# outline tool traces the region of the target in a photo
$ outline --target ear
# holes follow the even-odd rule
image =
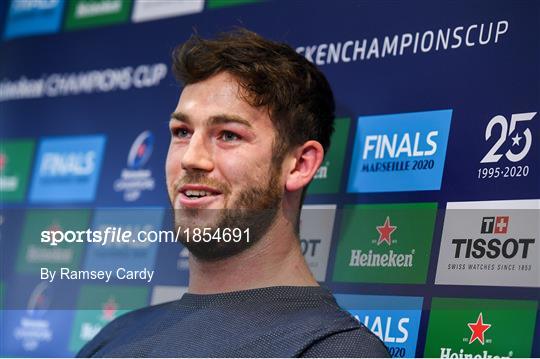
[[[302,146],[298,147],[292,152],[290,160],[290,166],[287,173],[287,177],[285,185],[287,191],[293,192],[303,188],[308,185],[323,161],[324,153],[323,147],[318,141],[311,140],[304,143]]]

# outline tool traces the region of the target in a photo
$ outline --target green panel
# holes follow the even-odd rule
[[[130,311],[147,305],[148,293],[148,288],[144,287],[128,287],[124,286],[120,287],[112,286],[86,285],[81,288],[77,303],[77,308],[71,337],[69,347],[71,351],[78,352],[86,342],[90,340],[106,325],[111,321],[124,314]]]
[[[20,202],[24,200],[26,192],[33,153],[35,145],[33,140],[25,140],[4,141],[0,142],[0,202]]]
[[[86,231],[89,227],[90,210],[78,210],[31,210],[27,212],[21,240],[18,252],[16,268],[17,272],[22,273],[31,273],[39,278],[41,266],[53,270],[58,270],[62,267],[67,267],[73,270],[79,269],[82,251],[84,243],[71,243],[63,242],[53,246],[48,243],[41,243],[41,232],[46,230],[49,231]]]
[[[314,178],[308,188],[307,194],[338,193],[341,180],[346,149],[350,123],[350,118],[341,118],[335,120],[335,130],[332,136],[330,148]]]
[[[428,327],[424,357],[457,357],[461,358],[477,356],[481,358],[498,357],[530,357],[533,337],[536,314],[538,303],[534,301],[522,301],[479,299],[433,298]],[[477,330],[475,336],[473,330]],[[482,317],[479,321],[480,313]]]
[[[132,5],[132,0],[70,0],[68,3],[68,8],[66,16],[65,29],[70,30],[108,25],[127,22],[129,18],[130,12]]]
[[[220,8],[225,7],[241,5],[255,3],[259,3],[263,1],[264,0],[208,0],[207,4],[207,8],[210,9]]]
[[[333,280],[345,282],[398,283],[422,284],[426,282],[434,227],[437,209],[437,203],[411,203],[403,204],[349,205],[343,211],[343,217],[334,270]],[[394,228],[390,235],[382,236],[389,228]]]

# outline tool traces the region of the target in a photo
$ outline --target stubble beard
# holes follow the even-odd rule
[[[279,176],[276,168],[272,168],[267,186],[253,186],[243,190],[235,201],[225,209],[174,209],[175,228],[181,242],[190,252],[193,256],[202,261],[214,262],[234,256],[246,250],[259,242],[270,229],[275,221],[283,195],[279,185]],[[211,228],[207,232],[213,235],[219,234],[208,242],[201,241],[195,243],[194,230],[197,228],[201,229],[201,235],[204,228]],[[232,234],[234,229],[239,229],[235,233],[240,233],[240,240],[236,242],[232,240],[233,236],[229,242],[225,241],[224,232],[228,231]],[[199,183],[205,180],[192,181]]]

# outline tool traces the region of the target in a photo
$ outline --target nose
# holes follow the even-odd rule
[[[209,149],[209,144],[202,135],[202,133],[196,133],[192,135],[192,136],[182,157],[181,162],[182,168],[185,170],[196,170],[205,171],[209,172],[213,170],[214,164],[210,147]]]

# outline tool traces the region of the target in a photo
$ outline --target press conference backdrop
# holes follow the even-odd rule
[[[1,269],[1,354],[5,356],[71,356],[111,320],[131,309],[180,297],[187,287],[187,252],[177,244],[127,244],[108,247],[68,244],[47,247],[38,242],[41,230],[99,228],[107,224],[158,229],[168,227],[164,166],[169,140],[167,124],[181,89],[170,72],[170,52],[195,31],[205,37],[241,25],[275,40],[287,42],[324,72],[333,87],[338,108],[333,144],[309,190],[301,221],[302,250],[317,279],[336,294],[338,302],[382,339],[395,357],[427,356],[432,357],[540,357],[538,310],[540,275],[539,261],[540,155],[540,1],[455,1],[449,2],[192,0],[188,1],[52,0],[19,0],[0,4],[3,38],[0,48],[0,184],[2,211],[0,219]],[[153,281],[90,280],[54,282],[40,279],[40,268],[94,269],[120,266],[156,270]]]

